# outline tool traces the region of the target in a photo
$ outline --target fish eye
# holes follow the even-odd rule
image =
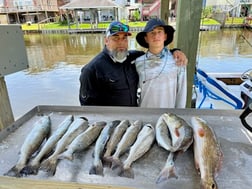
[[[213,185],[212,183],[212,187],[210,188],[215,189],[216,188],[214,183]]]

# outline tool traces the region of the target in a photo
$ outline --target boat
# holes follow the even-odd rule
[[[238,92],[234,92],[234,87],[233,85],[233,89],[228,85],[222,81],[215,78],[215,77],[211,76],[204,70],[197,67],[194,79],[194,98],[196,98],[195,108],[198,109],[243,109],[247,107],[251,103],[252,95],[252,69],[250,69],[241,74],[241,79],[243,82],[239,85],[235,86]]]

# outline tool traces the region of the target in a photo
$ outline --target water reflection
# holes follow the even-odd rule
[[[248,56],[246,55],[251,56],[252,48],[251,46],[252,42],[252,32],[248,30],[232,29],[225,29],[227,30],[213,31],[202,32],[200,33],[199,44],[199,53],[198,55],[203,58],[205,57],[220,56],[235,56],[233,57],[240,56],[244,56],[242,55]]]
[[[24,36],[29,62],[29,69],[6,76],[6,81],[11,104],[15,118],[20,117],[37,105],[68,105],[79,106],[78,98],[79,82],[79,76],[81,67],[92,59],[98,53],[103,49],[104,39],[103,34],[59,34],[46,35],[40,34],[30,34]],[[219,62],[222,64],[231,62],[238,63],[245,62],[251,64],[252,53],[252,48],[250,45],[252,42],[252,32],[243,30],[231,29],[232,30],[206,31],[200,33],[199,45],[197,58],[200,64],[208,64],[211,69],[213,62]],[[135,34],[129,39],[129,45],[130,49],[142,49],[135,41]]]
[[[24,35],[29,61],[29,73],[36,73],[44,70],[53,69],[58,62],[64,62],[68,64],[83,65],[90,61],[94,56],[102,50],[104,42],[104,38],[103,34],[56,34],[48,35],[34,34]],[[200,33],[199,41],[198,54],[199,59],[207,57],[228,57],[251,56],[252,32],[247,30],[231,29],[230,30],[210,31],[205,31]],[[130,49],[135,49],[144,50],[135,42],[135,34],[129,39],[129,45]]]

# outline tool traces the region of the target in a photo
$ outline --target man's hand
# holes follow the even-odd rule
[[[173,56],[176,62],[176,65],[179,66],[187,66],[188,62],[188,60],[184,53],[183,52],[179,50],[175,50],[173,53]]]

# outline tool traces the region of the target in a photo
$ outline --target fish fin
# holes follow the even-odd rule
[[[134,172],[132,168],[128,168],[126,169],[122,169],[122,171],[120,171],[118,175],[122,177],[133,178],[134,178]]]
[[[82,116],[78,117],[86,121],[88,121],[88,119],[86,117]]]
[[[157,179],[156,180],[156,184],[158,184],[167,180],[170,178],[174,178],[178,179],[178,176],[176,174],[175,168],[174,166],[169,168],[167,167],[163,168],[160,173]]]
[[[42,170],[46,172],[50,175],[54,175],[55,173],[58,159],[56,158],[57,159],[53,158],[48,158],[48,159],[42,162],[40,167],[39,170]]]
[[[92,166],[89,171],[89,174],[94,174],[103,176],[103,166],[101,160],[98,165],[92,165]]]
[[[205,136],[205,132],[203,128],[199,128],[201,129],[198,129],[198,134],[200,137],[204,137]]]
[[[19,172],[21,171],[15,166],[11,168],[8,172],[4,173],[4,176],[16,177],[20,177],[23,175]]]

